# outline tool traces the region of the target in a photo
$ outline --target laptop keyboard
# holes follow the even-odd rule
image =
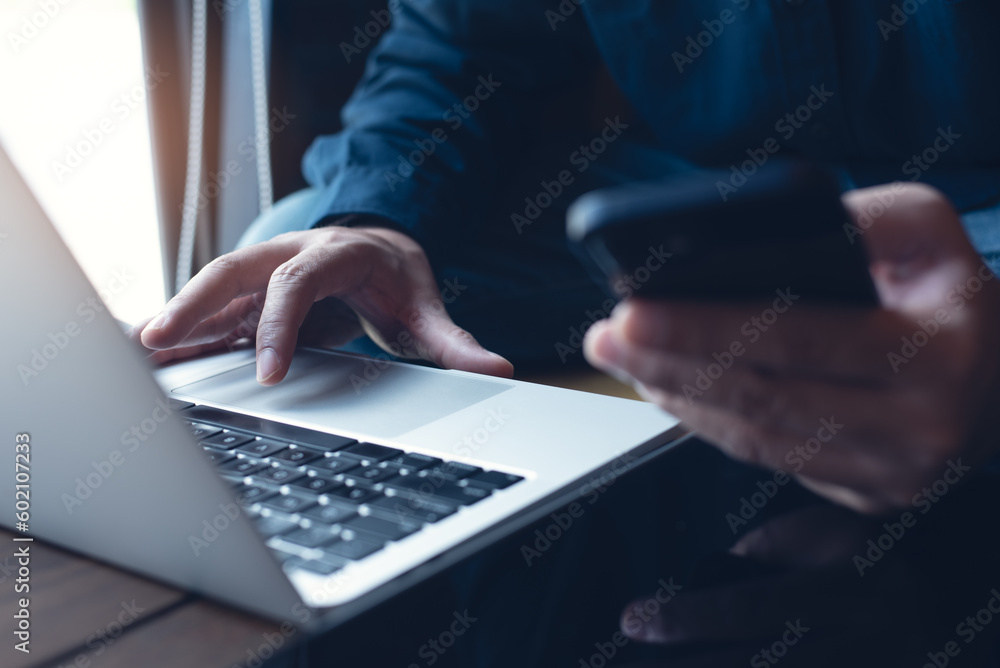
[[[520,476],[425,455],[212,408],[170,400],[225,480],[233,485],[237,500],[288,570],[303,569],[326,576],[385,547],[523,480]]]

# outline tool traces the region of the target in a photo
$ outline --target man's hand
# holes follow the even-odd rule
[[[447,314],[423,249],[406,234],[383,228],[329,227],[283,234],[271,240],[223,255],[205,267],[140,331],[139,340],[148,350],[171,351],[158,353],[160,362],[214,348],[246,336],[256,340],[258,380],[270,386],[285,378],[301,327],[308,317],[323,329],[323,338],[328,344],[346,343],[365,331],[382,347],[393,354],[429,360],[443,367],[509,377],[513,368],[505,359],[482,348],[469,333],[455,325]]]
[[[866,513],[910,505],[936,481],[956,479],[956,470],[979,463],[997,451],[997,403],[1000,396],[1000,285],[968,242],[956,212],[939,192],[913,183],[892,189],[895,199],[863,234],[882,307],[877,309],[792,305],[763,328],[752,326],[757,338],[747,338],[745,325],[772,304],[720,304],[635,301],[622,304],[609,320],[593,325],[584,342],[588,359],[596,366],[633,381],[639,391],[734,456],[745,461],[798,474],[803,483],[831,499]],[[856,219],[888,192],[888,187],[851,192],[843,200]],[[742,342],[744,350],[725,370],[717,359],[728,354],[734,342]]]

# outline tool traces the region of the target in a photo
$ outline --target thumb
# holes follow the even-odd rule
[[[946,197],[939,191],[924,184],[899,182],[880,186],[856,190],[845,194],[842,201],[863,234],[863,240],[872,263],[911,263],[915,261],[934,262],[946,257],[966,255],[974,259],[976,255],[964,231],[957,213]]]

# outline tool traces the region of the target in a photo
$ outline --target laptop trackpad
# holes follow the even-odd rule
[[[496,380],[470,377],[412,365],[390,363],[382,360],[300,349],[296,354],[286,378],[276,386],[264,387],[257,383],[253,363],[174,389],[176,394],[239,411],[267,414],[292,422],[305,422],[343,433],[347,432],[374,437],[393,438],[510,389],[513,385]]]

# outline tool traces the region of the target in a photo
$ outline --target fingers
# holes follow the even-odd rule
[[[881,429],[878,411],[885,408],[877,400],[873,406],[865,405],[850,391],[827,387],[820,383],[804,383],[767,378],[749,370],[729,368],[703,393],[693,385],[687,387],[702,395],[688,394],[663,386],[680,384],[672,369],[665,372],[664,368],[685,363],[674,358],[667,359],[657,351],[627,347],[610,355],[618,357],[613,366],[604,361],[611,336],[609,324],[597,323],[592,328],[585,343],[588,360],[614,373],[635,373],[623,380],[634,383],[640,393],[680,419],[705,438],[733,457],[757,465],[850,487],[868,498],[882,499],[885,492],[878,483],[883,477],[900,471],[902,455],[889,448],[874,450],[865,446],[871,437],[869,432]]]
[[[355,288],[363,268],[359,267],[356,259],[345,243],[310,247],[284,262],[273,271],[267,285],[267,295],[261,314],[256,336],[258,381],[265,385],[272,385],[281,381],[287,374],[298,338],[298,331],[314,303],[327,296],[338,296]]]
[[[930,186],[917,183],[894,183],[885,185],[851,191],[843,196],[844,205],[857,223],[869,257],[872,262],[909,263],[916,259],[953,254],[967,254],[975,258],[975,253],[966,235],[956,212],[945,196]]]
[[[501,357],[482,348],[470,334],[455,325],[446,312],[425,255],[418,245],[404,234],[384,229],[361,230],[311,231],[290,234],[225,255],[204,268],[142,331],[139,339],[148,349],[188,348],[239,335],[256,338],[258,380],[267,386],[280,382],[287,373],[302,326],[315,303],[328,297],[337,298],[357,315],[336,318],[336,331],[331,332],[327,321],[320,337],[311,331],[311,339],[345,341],[363,325],[376,341],[395,355],[416,354],[444,367],[508,377],[513,375],[512,365]],[[405,334],[408,340],[394,347],[389,342]]]
[[[146,347],[153,349],[164,349],[176,346],[185,340],[199,324],[226,308],[232,300],[265,290],[274,268],[295,255],[301,246],[294,238],[284,237],[238,250],[216,259],[204,268],[168,303],[157,317],[142,331],[141,340]]]
[[[513,377],[513,365],[502,357],[482,347],[470,333],[455,324],[447,313],[441,300],[435,295],[434,299],[421,301],[406,318],[407,328],[413,337],[418,351],[425,358],[441,367],[507,378]]]
[[[763,428],[806,436],[816,434],[819,416],[829,417],[831,411],[843,416],[851,415],[856,423],[879,423],[885,412],[892,409],[895,396],[882,390],[863,386],[818,382],[768,373],[754,366],[715,362],[623,342],[612,325],[599,322],[587,342],[588,357],[599,365],[624,371],[627,376],[644,385],[684,399],[690,405],[698,404],[724,409],[740,415]],[[873,438],[885,437],[895,433],[894,429],[889,433],[874,433]]]
[[[180,341],[177,345],[186,347],[212,343],[223,340],[237,340],[241,338],[254,338],[260,314],[264,301],[264,293],[257,293],[236,299],[219,312],[198,324],[191,332]]]
[[[152,350],[143,345],[140,339],[140,334],[152,318],[147,318],[134,326],[127,333],[128,338],[137,346],[149,362],[155,365],[160,365],[177,360],[186,359],[225,348],[234,348],[237,340],[244,337],[235,332],[191,345],[185,345],[164,350]]]
[[[812,309],[791,307],[783,313],[777,313],[772,306],[724,305],[631,300],[618,306],[609,320],[619,338],[628,343],[704,360],[708,363],[730,363],[741,366],[750,365],[783,375],[878,386],[927,378],[938,379],[941,367],[949,364],[954,334],[949,326],[935,321],[926,326],[934,329],[936,335],[920,351],[920,364],[894,363],[905,351],[903,345],[921,329],[917,319],[908,314],[893,310],[826,307]],[[927,321],[934,321],[933,313],[927,313]]]

